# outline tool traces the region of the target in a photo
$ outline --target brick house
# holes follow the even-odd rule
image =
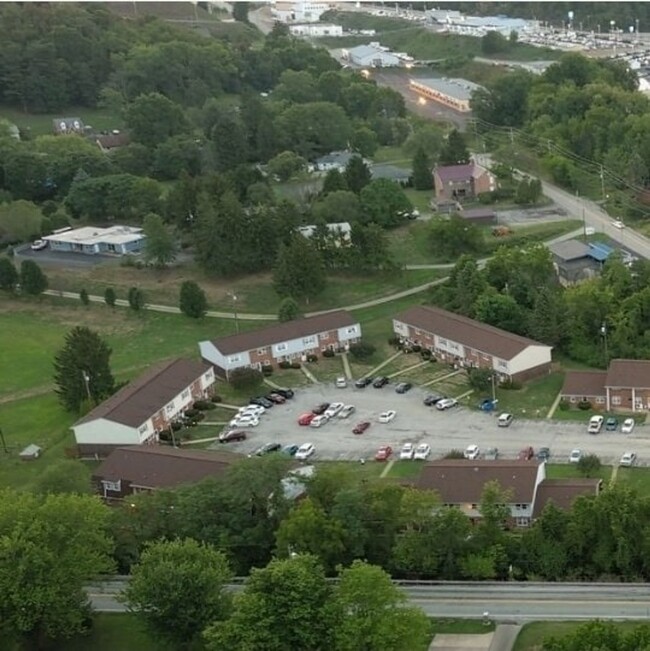
[[[650,410],[650,360],[613,359],[610,363],[607,371],[567,371],[562,391],[562,398],[572,404],[576,404],[581,401],[588,400],[594,408],[609,411],[643,411]]]
[[[304,361],[309,354],[320,354],[326,350],[348,349],[350,345],[361,340],[361,325],[348,312],[340,310],[316,316],[275,324],[261,329],[198,343],[203,360],[214,366],[218,375],[227,378],[229,373],[238,368],[250,367],[260,369],[264,366],[273,366],[282,361]]]
[[[484,168],[474,161],[461,165],[441,166],[434,168],[433,173],[434,193],[436,201],[448,201],[452,200],[459,201],[476,198],[479,194],[495,190],[497,186],[495,176],[488,170]]]
[[[501,381],[509,379],[521,381],[546,374],[550,371],[552,347],[439,308],[424,306],[414,306],[393,318],[393,332],[404,341],[421,346],[432,351],[435,357],[441,361],[467,368],[489,368],[495,371]]]
[[[214,369],[203,362],[185,359],[173,359],[154,366],[96,407],[72,426],[79,454],[83,456],[105,456],[115,448],[127,445],[156,445],[159,441],[159,434],[170,427],[196,400],[207,397],[215,380]]]
[[[207,478],[221,477],[239,456],[231,453],[202,450],[186,450],[173,448],[166,446],[143,446],[116,447],[93,473],[92,479],[95,490],[105,501],[112,502],[142,492],[150,492],[155,490],[175,488],[183,484],[194,483]]]

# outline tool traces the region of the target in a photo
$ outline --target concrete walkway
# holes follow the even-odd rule
[[[421,367],[425,365],[430,364],[429,360],[425,360],[423,361],[405,368],[398,371],[388,376],[391,380],[392,378],[406,373],[413,370]]]
[[[456,375],[463,372],[462,370],[457,370],[440,377],[436,378],[425,383],[420,386],[424,387],[429,386],[433,384],[441,382]]]
[[[386,464],[384,468],[380,474],[380,478],[385,478],[389,473],[395,462],[395,459],[390,459]]]
[[[364,375],[364,377],[370,377],[374,376],[377,372],[386,366],[395,359],[399,356],[403,354],[402,351],[398,351],[393,355],[380,364]]]
[[[546,416],[546,419],[552,419],[553,416],[557,408],[560,403],[562,396],[562,392],[560,391],[556,397]]]
[[[303,364],[302,363],[300,368],[303,373],[311,382],[315,384],[319,384],[318,380],[308,368]]]
[[[353,376],[351,370],[347,353],[344,352],[340,355],[345,375],[348,380],[352,380]]]
[[[283,387],[281,387],[272,381],[268,378],[265,377],[263,380],[264,383],[270,387],[274,389],[279,389]]]
[[[518,635],[521,630],[521,625],[507,624],[501,624],[496,627],[490,646],[489,646],[488,651],[512,651]]]

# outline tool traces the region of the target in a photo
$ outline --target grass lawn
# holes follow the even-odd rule
[[[420,475],[423,466],[425,462],[421,461],[396,460],[392,465],[386,477],[390,479],[415,479]],[[399,454],[399,450],[394,450],[394,454]]]
[[[422,213],[430,213],[432,210],[430,203],[433,194],[431,190],[418,190],[411,188],[405,189],[405,193],[413,205]]]
[[[545,418],[553,403],[562,387],[564,379],[564,373],[556,372],[542,378],[528,382],[517,390],[509,390],[497,388],[497,397],[499,401],[497,408],[499,412],[508,412],[526,418]],[[479,396],[479,400],[483,397],[490,397],[491,391],[487,390],[484,396]]]
[[[574,464],[563,463],[559,464],[550,464],[546,463],[546,477],[550,479],[583,478],[584,476],[577,468]],[[609,482],[612,472],[612,466],[602,466],[598,472],[594,476],[598,478],[603,479],[604,483]]]
[[[650,496],[650,468],[639,467],[631,468],[620,467],[617,474],[616,485],[624,485],[634,489],[642,496],[646,497]],[[629,447],[635,447],[633,445]]]
[[[481,619],[431,619],[432,634],[482,634],[491,632],[495,630],[495,624],[491,620],[487,625]]]
[[[589,418],[594,415],[601,415],[606,418],[611,417],[617,418],[619,422],[619,428],[623,420],[628,417],[633,417],[637,425],[643,425],[648,415],[643,413],[621,415],[619,413],[590,410],[585,411],[575,408],[564,410],[558,408],[555,412],[553,418],[556,420],[584,422],[586,429]]]
[[[372,161],[375,163],[394,163],[397,161],[403,162],[404,161],[411,163],[412,158],[406,155],[400,146],[383,146],[378,148],[372,157]]]
[[[342,359],[339,355],[332,358],[327,358],[319,356],[318,361],[307,363],[307,368],[319,382],[326,383],[333,383],[337,377],[345,376]]]

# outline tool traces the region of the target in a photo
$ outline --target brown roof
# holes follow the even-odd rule
[[[102,134],[97,135],[95,138],[96,143],[103,149],[108,150],[121,147],[129,144],[130,138],[128,134],[123,132],[118,133]]]
[[[221,476],[225,471],[239,456],[231,453],[194,450],[185,450],[168,447],[144,445],[117,448],[102,462],[92,476],[95,481],[105,480],[110,481],[127,481],[134,485],[151,489],[172,487],[183,483],[196,482],[208,477]]]
[[[532,503],[538,470],[540,463],[536,461],[500,460],[496,461],[447,459],[427,463],[415,483],[416,488],[434,490],[439,493],[444,504],[479,504],[485,484],[494,480],[498,481],[503,490],[512,490],[512,503]]]
[[[432,334],[435,334],[504,360],[510,360],[530,346],[545,346],[538,342],[442,309],[426,306],[414,306],[394,317],[397,320]]]
[[[606,382],[606,387],[627,388],[650,388],[650,360],[613,359],[610,363],[607,373]]]
[[[180,393],[205,373],[211,366],[204,362],[179,358],[157,364],[96,407],[74,426],[100,419],[104,419],[133,427],[139,427]]]
[[[596,478],[568,478],[564,479],[544,479],[538,487],[534,507],[533,518],[539,517],[547,504],[552,501],[557,507],[563,510],[569,510],[577,497],[584,495],[598,495],[603,480]]]
[[[459,182],[468,181],[475,176],[475,164],[472,162],[467,164],[444,166],[436,167],[434,171],[443,183],[450,182]]]
[[[316,316],[279,323],[260,329],[211,340],[213,344],[221,353],[226,355],[249,351],[254,349],[336,329],[357,324],[358,320],[354,318],[345,310],[340,310]]]
[[[605,385],[607,375],[607,371],[567,371],[562,389],[561,394],[569,396],[590,397],[594,396],[599,397],[606,395]]]

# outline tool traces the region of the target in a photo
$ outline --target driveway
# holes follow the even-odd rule
[[[567,220],[567,215],[566,211],[556,205],[539,208],[505,210],[496,210],[499,224],[514,225],[527,225],[563,221]]]
[[[429,648],[429,651],[490,651],[494,634],[492,632],[484,634],[436,634]]]
[[[40,251],[34,251],[28,247],[20,251],[16,250],[15,253],[16,260],[22,260],[27,259],[32,260],[43,266],[56,266],[68,268],[75,267],[80,267],[87,268],[97,266],[101,264],[118,264],[124,259],[120,257],[97,254],[91,255],[69,252],[53,251],[48,248]]]
[[[497,413],[489,414],[461,407],[442,412],[422,404],[426,389],[415,388],[406,394],[396,394],[393,385],[378,389],[335,388],[333,384],[324,383],[297,389],[294,398],[283,405],[275,406],[262,416],[259,426],[247,430],[250,434],[248,441],[228,445],[228,449],[246,454],[267,442],[277,441],[283,445],[312,442],[316,449],[315,460],[372,460],[379,446],[387,444],[392,446],[395,458],[404,442],[428,443],[432,450],[431,458],[440,458],[453,449],[464,450],[469,444],[478,444],[482,451],[495,445],[499,450],[500,458],[515,458],[523,447],[531,445],[536,449],[541,446],[550,447],[552,455],[551,462],[566,463],[572,449],[579,448],[584,452],[597,454],[604,463],[616,463],[627,449],[637,451],[641,465],[650,464],[650,441],[644,426],[637,427],[632,435],[623,435],[618,432],[606,432],[593,436],[586,433],[586,422],[569,422],[550,420],[515,420],[509,428],[497,428]],[[341,402],[355,405],[357,411],[347,419],[334,418],[320,428],[302,427],[297,424],[298,417],[322,402]],[[379,413],[391,409],[397,410],[395,420],[387,424],[378,423]],[[353,435],[351,429],[360,421],[370,421],[372,426],[362,435]],[[212,447],[222,447],[217,441]]]

